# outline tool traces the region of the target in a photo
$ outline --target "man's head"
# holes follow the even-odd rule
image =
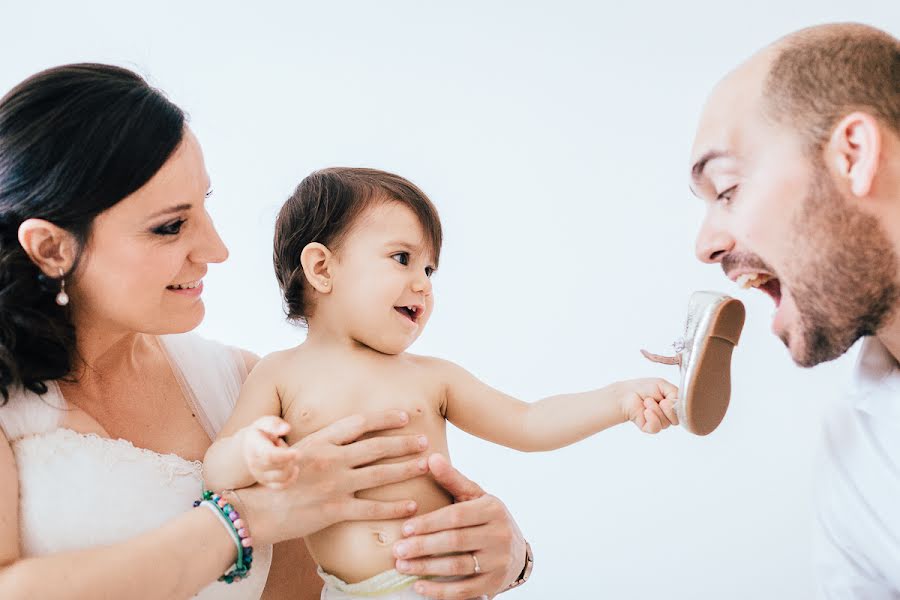
[[[888,323],[900,302],[900,280],[897,257],[900,246],[900,39],[863,25],[826,25],[797,32],[768,47],[726,77],[712,93],[701,119],[691,158],[692,190],[707,203],[707,214],[696,242],[699,260],[720,264],[729,278],[761,288],[776,301],[773,331],[784,341],[798,365],[810,366],[841,356],[860,336],[876,334]]]

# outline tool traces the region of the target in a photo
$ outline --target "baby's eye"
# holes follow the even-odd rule
[[[400,252],[390,256],[399,263],[405,266],[409,264],[409,252]]]
[[[430,278],[433,274],[435,270],[435,268],[431,266],[426,266],[425,269],[426,276]]]

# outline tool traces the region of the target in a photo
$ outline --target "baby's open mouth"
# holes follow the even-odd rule
[[[421,315],[423,311],[423,307],[415,305],[411,305],[409,306],[399,306],[393,307],[396,311],[413,322],[416,323],[418,319]]]
[[[745,272],[737,277],[735,280],[743,289],[756,288],[768,294],[774,301],[777,309],[780,304],[782,296],[780,280],[772,275],[761,272]]]

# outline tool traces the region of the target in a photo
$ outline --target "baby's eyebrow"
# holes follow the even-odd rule
[[[402,240],[393,240],[386,244],[387,247],[400,248],[411,251],[421,251],[421,245],[417,244],[412,244],[409,242]]]

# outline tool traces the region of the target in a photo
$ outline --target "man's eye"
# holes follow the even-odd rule
[[[153,233],[160,235],[165,235],[167,236],[176,235],[180,232],[181,228],[185,222],[184,218],[170,223],[169,223],[153,229]]]
[[[729,201],[732,199],[737,188],[737,184],[717,195],[716,201]]]
[[[409,264],[409,252],[400,252],[390,256],[399,263],[405,266]]]

